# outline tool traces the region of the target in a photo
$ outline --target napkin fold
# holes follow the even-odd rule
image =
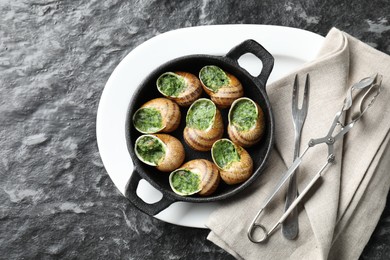
[[[334,27],[328,34],[316,59],[306,64],[297,71],[266,87],[273,109],[275,121],[275,145],[266,169],[253,184],[235,198],[222,203],[220,207],[212,213],[208,220],[207,227],[211,230],[208,239],[225,250],[238,259],[357,259],[368,241],[376,225],[385,206],[390,184],[390,150],[389,146],[390,112],[390,78],[388,74],[390,70],[390,56],[376,50]],[[336,163],[327,168],[321,181],[301,204],[299,214],[299,234],[296,240],[286,240],[279,229],[263,244],[254,244],[247,238],[247,229],[265,199],[273,190],[276,184],[293,160],[294,133],[291,112],[291,101],[293,80],[297,72],[302,86],[305,75],[310,73],[310,96],[308,113],[302,133],[301,144],[301,152],[306,147],[309,140],[325,136],[331,125],[336,112],[340,110],[349,87],[363,78],[378,73],[383,75],[382,88],[381,93],[373,105],[343,139],[335,145]],[[297,177],[298,189],[300,193],[327,160],[327,146],[323,144],[310,149],[304,158]],[[287,184],[262,214],[259,222],[268,228],[276,222],[284,212],[284,200]]]

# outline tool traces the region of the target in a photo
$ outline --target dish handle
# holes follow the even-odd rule
[[[166,197],[168,196],[163,195],[163,197],[157,202],[150,204],[143,201],[136,193],[139,182],[142,179],[136,169],[134,169],[126,186],[125,193],[126,198],[134,205],[139,209],[145,213],[151,216],[153,216],[157,214],[168,207],[169,206],[176,201],[176,200]]]
[[[254,40],[250,39],[241,43],[230,50],[226,55],[226,57],[232,59],[239,67],[238,60],[242,55],[247,53],[251,53],[261,60],[263,66],[261,72],[257,77],[252,77],[260,83],[259,86],[262,90],[266,91],[265,90],[266,83],[270,75],[274,65],[274,57],[260,44]]]

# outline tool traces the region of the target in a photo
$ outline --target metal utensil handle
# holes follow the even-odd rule
[[[321,176],[322,178],[322,173],[331,162],[332,161],[328,159],[327,161],[321,168],[301,193],[294,201],[287,210],[278,221],[279,223],[283,223],[288,216],[291,212],[300,202],[308,192],[318,180]]]
[[[248,230],[247,234],[249,239],[254,243],[261,243],[266,241],[271,234],[275,231],[278,226],[284,222],[289,215],[297,206],[305,196],[318,180],[322,177],[322,173],[331,162],[333,160],[329,157],[327,161],[312,179],[302,192],[294,201],[286,211],[281,217],[274,225],[269,231],[261,224],[257,223],[256,222],[264,208],[262,208],[257,214],[255,218],[252,222]],[[260,231],[263,235],[256,239],[255,234],[256,231]]]
[[[265,201],[264,201],[256,215],[253,219],[248,229],[247,234],[248,238],[254,243],[258,243],[262,242],[267,239],[269,233],[263,231],[266,231],[265,227],[261,225],[256,223],[257,220],[261,214],[264,209],[278,192],[283,185],[289,178],[291,175],[301,163],[303,157],[310,147],[311,146],[308,146],[300,157],[297,158],[286,172],[279,181],[275,187],[273,193],[269,195]],[[264,234],[263,238],[259,240],[254,238],[254,232],[259,228],[262,230]]]
[[[296,207],[291,213],[287,219],[283,224],[282,227],[282,232],[283,234],[286,238],[291,240],[296,238],[298,234],[299,230],[298,217],[298,210]],[[290,178],[286,197],[285,208],[285,212],[289,208],[297,197],[298,196],[297,191],[297,187],[296,176],[298,169],[296,169],[292,174]],[[295,138],[295,142],[294,159],[295,159],[299,156],[299,152],[300,140],[301,131],[298,132],[300,133],[296,133],[300,136]]]
[[[262,209],[266,207],[273,198],[276,195],[283,185],[295,171],[298,167],[301,164],[303,155],[304,155],[309,148],[308,146],[305,151],[301,156],[296,159],[287,171],[282,177],[277,184],[274,189],[274,190],[264,202],[261,207]]]

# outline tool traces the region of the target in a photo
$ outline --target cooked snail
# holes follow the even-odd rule
[[[212,194],[217,188],[220,181],[220,177],[218,168],[211,162],[207,160],[203,159],[196,159],[188,162],[183,165],[178,169],[174,171],[170,174],[169,181],[171,187],[174,192],[180,195],[184,196],[191,195],[196,193],[202,196],[206,196]]]
[[[241,146],[245,147],[249,147],[260,141],[263,135],[265,127],[264,119],[264,115],[262,109],[252,100],[248,98],[240,98],[233,102],[229,111],[228,116],[228,134],[231,140],[235,143]]]
[[[190,107],[187,113],[186,120],[186,126],[184,130],[184,139],[187,144],[193,149],[199,151],[209,151],[211,148],[214,142],[222,137],[224,129],[223,124],[222,117],[220,112],[212,101],[208,99],[202,98],[194,102]]]
[[[253,171],[253,163],[252,159],[246,150],[240,146],[235,144],[228,139],[220,139],[214,143],[211,152],[212,158],[217,167],[220,169],[220,174],[225,183],[230,184],[237,184],[245,181],[252,175]]]
[[[153,135],[143,135],[138,138],[135,143],[135,153],[138,158],[144,163],[149,165],[154,166],[159,170],[165,172],[169,172],[174,170],[178,168],[183,162],[185,157],[185,153],[184,148],[180,141],[174,137],[170,135],[166,134],[157,134]]]
[[[170,99],[174,100],[178,105],[186,107],[191,105],[195,100],[199,98],[202,93],[202,87],[200,82],[198,78],[194,75],[190,73],[184,72],[166,72],[161,75],[157,80],[157,88],[161,94]]]
[[[157,98],[147,102],[140,107],[134,114],[133,119],[133,123],[136,129],[140,132],[146,134],[162,132],[168,133],[176,130],[180,123],[181,115],[179,107],[176,103],[166,98]]]
[[[238,98],[242,97],[244,93],[242,85],[239,81],[235,76],[224,71],[220,68],[214,65],[210,65],[202,68],[199,73],[199,78],[204,89],[207,94],[210,95],[211,100],[220,108],[225,108],[229,106]]]

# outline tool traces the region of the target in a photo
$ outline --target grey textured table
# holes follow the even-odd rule
[[[386,1],[322,1],[318,0],[302,1],[182,1],[100,1],[96,0],[74,1],[49,1],[39,0],[23,1],[0,0],[0,259],[49,259],[56,258],[73,259],[231,259],[228,254],[206,240],[207,230],[180,227],[162,222],[140,212],[121,195],[112,183],[101,162],[96,144],[95,123],[98,102],[106,81],[118,63],[136,46],[155,35],[177,28],[209,24],[251,23],[256,24],[273,24],[300,28],[324,35],[334,26],[349,33],[383,52],[390,53],[390,4]],[[362,255],[361,259],[390,259],[390,204],[388,203],[376,230]]]

